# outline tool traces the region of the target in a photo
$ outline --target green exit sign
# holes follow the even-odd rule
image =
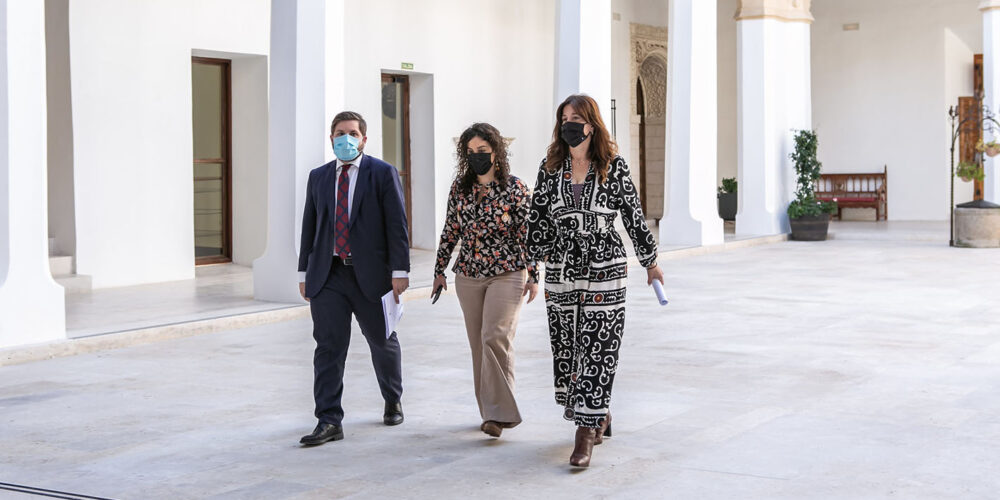
[[[403,62],[401,64],[401,68],[404,70],[413,70],[414,66],[413,63]]]

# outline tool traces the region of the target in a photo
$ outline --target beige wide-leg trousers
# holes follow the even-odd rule
[[[455,283],[457,296],[463,311],[472,355],[475,393],[483,421],[495,421],[513,427],[522,421],[514,396],[514,365],[512,345],[522,301],[522,296],[527,271],[520,270],[504,273],[490,278],[471,278],[457,273]]]

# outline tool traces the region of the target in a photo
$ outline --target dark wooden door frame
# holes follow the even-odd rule
[[[196,257],[195,264],[202,265],[232,262],[232,137],[232,97],[231,60],[227,59],[200,57],[192,57],[192,63],[211,64],[222,66],[223,70],[223,82],[225,94],[223,101],[225,108],[223,112],[223,121],[221,129],[224,158],[202,159],[194,159],[193,163],[222,163],[223,191],[225,198],[223,205],[223,223],[224,227],[223,242],[223,254],[219,256],[201,257]],[[197,180],[192,176],[192,180]]]
[[[400,106],[402,119],[402,143],[404,167],[404,174],[401,179],[404,191],[409,239],[412,246],[412,194],[411,185],[412,169],[410,145],[410,81],[408,75],[388,73],[381,73],[381,83],[402,83],[402,101]]]
[[[976,97],[980,97],[984,95],[983,93],[984,89],[983,83],[984,79],[983,72],[983,54],[974,54],[973,76],[975,93]],[[974,200],[984,200],[984,194],[985,186],[984,181],[976,180],[973,181]],[[977,127],[975,137],[971,139],[976,143],[981,137],[981,130]],[[976,114],[978,115],[978,109],[980,102],[976,99]],[[969,158],[967,161],[971,161],[973,158]]]

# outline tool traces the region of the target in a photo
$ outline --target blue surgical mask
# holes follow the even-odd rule
[[[357,158],[360,153],[358,146],[361,141],[357,138],[347,134],[338,136],[333,139],[333,147],[335,155],[340,161],[349,161]]]

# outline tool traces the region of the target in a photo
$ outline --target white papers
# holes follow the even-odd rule
[[[657,299],[661,306],[666,305],[668,301],[663,290],[661,282],[657,279],[654,279],[652,283]]]
[[[396,303],[394,296],[394,292],[390,290],[388,293],[381,298],[385,327],[385,331],[386,339],[388,339],[396,329],[404,311],[404,306],[402,302]]]

